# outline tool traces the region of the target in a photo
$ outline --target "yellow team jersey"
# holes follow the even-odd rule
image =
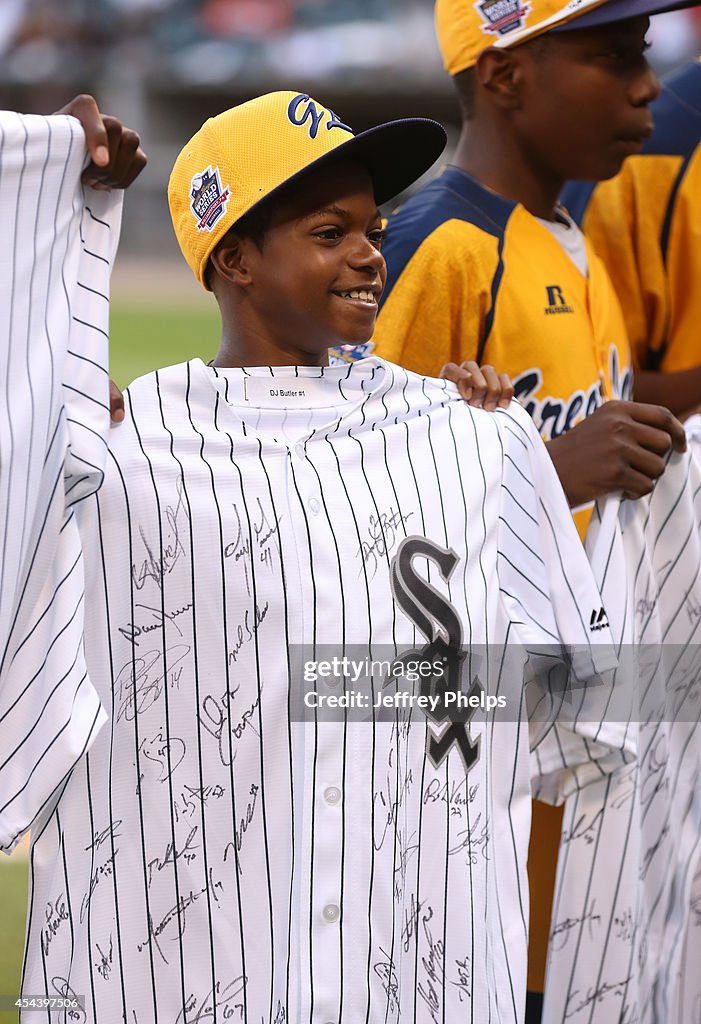
[[[463,171],[451,166],[389,218],[383,250],[388,266],[388,279],[374,337],[378,354],[417,372],[436,375],[445,363],[476,359],[512,376],[517,397],[529,411],[545,441],[560,435],[594,411],[606,398],[630,398],[632,382],[625,328],[616,296],[601,262],[588,247],[588,275],[583,274],[546,226],[521,206],[484,188]]]
[[[688,369],[701,363],[701,131],[701,64],[697,61],[665,79],[661,94],[653,106],[656,128],[642,155],[628,158],[618,176],[595,186],[591,183],[571,183],[564,192],[563,201],[605,263],[621,301],[636,368],[669,372]]]

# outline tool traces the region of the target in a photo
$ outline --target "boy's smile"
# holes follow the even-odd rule
[[[369,305],[377,308],[378,300],[378,294],[382,292],[380,286],[376,289],[368,288],[352,289],[336,293],[344,300],[359,304],[363,306]]]

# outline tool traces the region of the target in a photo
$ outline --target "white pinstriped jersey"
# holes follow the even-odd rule
[[[104,486],[79,509],[88,573],[86,648],[89,671],[112,721],[74,771],[60,801],[35,830],[24,990],[85,995],[85,1020],[102,1022],[307,1021],[520,1022],[523,1014],[528,907],[525,869],[530,817],[530,762],[523,679],[527,648],[553,645],[529,700],[556,707],[555,660],[562,639],[578,646],[574,667],[582,678],[611,663],[602,649],[592,648],[589,624],[601,604],[549,458],[528,416],[518,407],[492,415],[466,407],[451,384],[418,377],[374,358],[339,367],[214,371],[196,360],[141,378],[127,391],[127,420],[112,433]],[[304,722],[294,712],[303,685],[295,650],[315,659],[352,652],[373,658],[440,638],[472,646],[471,684],[506,699],[504,714],[477,709],[454,726],[430,721],[423,711],[348,709],[329,722],[312,710]],[[540,761],[552,790],[567,787],[581,757],[576,734],[591,738],[593,726],[576,720],[571,735]],[[601,762],[583,768],[595,776],[619,762],[621,731],[611,726],[587,750]],[[493,643],[491,661],[476,652]]]
[[[573,795],[566,804],[552,920],[543,1022],[556,1024],[692,1024],[701,1018],[701,977],[698,958],[701,947],[701,649],[701,468],[690,455],[673,456],[649,498],[622,503],[615,496],[598,505],[586,542],[622,659],[636,681],[638,707],[630,728],[638,734],[638,762]]]
[[[86,673],[82,646],[83,574],[80,544],[73,512],[74,503],[100,485],[106,453],[105,433],[108,425],[107,333],[109,272],[119,233],[121,196],[84,190],[79,181],[86,150],[80,123],[65,116],[40,117],[0,111],[0,234],[3,250],[0,266],[0,381],[0,691],[0,849],[10,848],[85,750],[106,718]]]

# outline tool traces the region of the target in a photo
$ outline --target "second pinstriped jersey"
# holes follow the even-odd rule
[[[621,672],[628,672],[635,683],[637,709],[630,726],[638,735],[639,760],[571,797],[566,804],[552,922],[544,1014],[544,1023],[629,1024],[688,1024],[699,1019],[701,988],[699,981],[701,845],[701,697],[698,681],[701,668],[701,542],[698,529],[701,512],[701,468],[690,455],[674,455],[650,496],[633,503],[610,498],[598,506],[586,541],[621,656]]]
[[[601,604],[549,459],[527,414],[517,407],[491,415],[466,407],[452,385],[415,376],[377,359],[340,367],[212,371],[197,360],[140,379],[128,391],[126,422],[113,434],[104,487],[80,511],[88,574],[87,664],[112,722],[74,772],[59,804],[35,832],[25,989],[85,994],[85,1020],[171,1023],[197,1020],[302,1021],[522,1021],[528,911],[525,868],[530,818],[530,755],[526,707],[540,702],[546,727],[563,691],[553,682],[563,640],[577,646],[572,671],[583,680],[611,662],[589,627]],[[341,656],[379,660],[406,648],[437,654],[443,646],[464,648],[476,707],[452,723],[417,708],[346,707],[326,719],[318,707],[299,710],[309,665]],[[540,770],[559,795],[620,762],[622,732],[604,728],[597,743],[583,713],[551,748],[543,737]],[[311,690],[331,696],[356,689],[319,670]],[[480,705],[482,692],[505,698],[502,716]],[[370,693],[376,700],[397,690],[387,679]],[[553,645],[536,660],[526,653],[538,644]],[[526,665],[538,675],[524,692]]]

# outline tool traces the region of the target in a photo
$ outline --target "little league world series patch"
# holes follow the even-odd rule
[[[197,230],[211,232],[219,219],[225,214],[230,194],[229,186],[222,187],[221,176],[218,168],[210,165],[203,171],[193,176],[191,183],[191,208],[197,222]]]
[[[483,32],[496,33],[503,36],[510,32],[524,27],[524,19],[530,11],[531,4],[527,3],[522,3],[518,0],[479,0],[474,6],[477,11],[486,23],[482,26]]]

